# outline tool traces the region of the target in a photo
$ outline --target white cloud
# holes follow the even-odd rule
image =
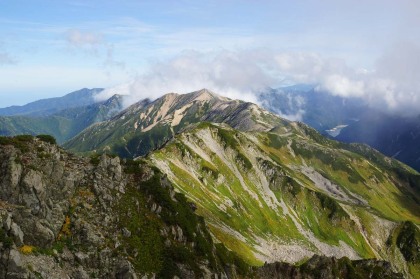
[[[191,92],[203,88],[207,88],[219,94],[232,98],[256,102],[257,98],[255,97],[254,93],[272,82],[272,78],[267,75],[262,67],[253,61],[249,61],[244,53],[227,51],[223,51],[208,53],[202,53],[194,51],[185,51],[180,55],[166,62],[159,62],[152,64],[149,70],[145,74],[138,76],[135,80],[128,84],[113,89],[107,90],[102,94],[102,98],[106,98],[115,93],[126,94],[130,96],[126,101],[130,104],[145,98],[155,99],[166,93],[172,92],[183,93]]]
[[[420,114],[420,46],[409,43],[398,43],[385,52],[376,63],[373,71],[358,71],[353,69],[349,69],[344,73],[328,73],[319,79],[320,84],[319,89],[327,90],[333,94],[345,97],[359,97],[364,99],[372,106],[388,112],[394,113],[407,116]]]
[[[348,66],[344,60],[324,57],[315,53],[295,52],[278,52],[265,49],[234,51],[224,50],[209,52],[186,51],[167,61],[162,61],[151,64],[149,70],[145,73],[136,77],[133,81],[118,88],[103,92],[102,98],[109,97],[111,93],[122,93],[130,96],[127,100],[127,105],[145,98],[155,99],[168,92],[187,93],[203,88],[207,88],[227,97],[256,102],[255,93],[267,87],[274,87],[287,83],[305,83],[318,84],[317,90],[323,90],[342,97],[357,97],[363,99],[372,106],[390,112],[405,115],[420,114],[420,49],[417,45],[405,44],[393,47],[378,60],[373,70],[355,69]],[[302,110],[294,119],[301,119],[303,112]]]
[[[117,68],[121,70],[125,70],[125,63],[116,59],[115,57],[114,50],[115,49],[114,44],[109,43],[106,41],[101,33],[97,33],[79,30],[80,29],[70,29],[65,32],[65,38],[68,44],[72,47],[76,49],[103,59],[102,66],[103,64],[103,69],[106,75],[110,76],[112,73],[111,68]]]
[[[322,82],[318,89],[324,89],[330,92],[334,95],[338,95],[342,97],[362,97],[365,93],[365,82],[358,80],[353,80],[346,76],[341,75],[337,74],[333,74],[325,76]]]

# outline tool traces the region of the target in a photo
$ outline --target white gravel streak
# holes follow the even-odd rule
[[[299,170],[310,179],[318,189],[327,194],[335,199],[345,202],[368,205],[368,203],[361,197],[354,194],[350,196],[338,185],[332,182],[323,176],[318,172],[311,167],[305,165],[299,166]]]
[[[262,205],[257,194],[250,189],[249,188],[246,184],[241,174],[237,168],[234,164],[230,162],[229,158],[226,157],[226,153],[227,153],[217,141],[213,138],[210,130],[208,129],[204,129],[206,130],[200,130],[197,134],[207,145],[208,148],[213,152],[222,160],[224,164],[228,166],[230,170],[234,173],[235,177],[239,180],[241,185],[246,192],[253,198],[254,198],[260,207],[262,207]]]
[[[172,106],[178,95],[179,94],[172,93],[170,94],[165,95],[165,101],[164,101],[155,117],[152,124],[142,129],[144,130],[141,130],[145,132],[149,130],[150,130],[160,122],[167,120],[169,116],[167,114],[169,110]],[[146,115],[150,115],[148,114],[153,110],[148,110]],[[160,117],[161,120],[157,121]]]
[[[198,155],[209,163],[213,165],[211,158],[209,157],[205,151],[192,140],[193,135],[189,135],[189,141],[185,135],[182,135],[182,142],[186,145]]]
[[[190,103],[177,110],[175,110],[173,118],[171,125],[172,127],[175,126],[179,125],[184,115],[185,110],[192,106],[193,103]]]

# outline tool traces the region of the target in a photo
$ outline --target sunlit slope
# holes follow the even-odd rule
[[[402,174],[398,175],[389,168],[369,161],[360,155],[342,148],[340,144],[325,139],[305,125],[294,123],[266,132],[246,132],[233,129],[226,125],[203,123],[179,135],[162,149],[150,155],[150,160],[165,173],[178,189],[198,205],[198,213],[205,217],[214,236],[252,263],[277,260],[296,262],[314,253],[355,258],[380,258],[389,259],[386,249],[387,239],[399,221],[409,220],[420,224],[420,211],[419,196]],[[411,169],[401,169],[401,173],[416,175]]]

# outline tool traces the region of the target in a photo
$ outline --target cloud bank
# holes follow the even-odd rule
[[[178,56],[167,61],[154,63],[150,65],[149,70],[145,73],[136,77],[133,82],[105,90],[99,98],[105,99],[115,94],[121,94],[130,95],[126,99],[127,104],[131,104],[139,100],[146,98],[155,99],[169,92],[186,93],[205,88],[209,89],[219,94],[235,99],[240,99],[253,102],[257,101],[255,93],[274,81],[259,64],[255,60],[251,61],[246,56],[247,52],[235,52],[223,50],[218,52],[205,53],[194,51],[185,51]]]
[[[420,46],[409,43],[398,43],[390,48],[376,61],[374,69],[370,71],[350,69],[320,76],[318,89],[327,91],[334,95],[345,97],[358,97],[363,99],[371,106],[382,110],[388,112],[405,116],[420,115]]]
[[[420,47],[414,44],[406,43],[401,43],[388,49],[376,62],[372,70],[353,68],[347,65],[344,60],[321,56],[315,53],[303,52],[280,52],[264,49],[234,51],[222,50],[209,52],[186,51],[169,60],[156,62],[151,64],[148,71],[138,76],[130,83],[106,90],[101,94],[100,98],[104,99],[116,93],[128,95],[126,101],[129,105],[143,98],[155,99],[168,92],[186,93],[205,88],[209,89],[221,95],[236,99],[257,102],[256,94],[268,87],[275,87],[297,83],[304,83],[317,84],[316,91],[326,91],[334,95],[347,98],[352,97],[362,98],[371,106],[387,112],[408,116],[420,114]]]

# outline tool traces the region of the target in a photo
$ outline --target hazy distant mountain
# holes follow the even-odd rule
[[[275,89],[270,89],[264,92],[259,95],[259,100],[265,108],[284,116],[293,117],[307,124],[316,129],[322,134],[331,136],[340,141],[365,143],[375,148],[386,155],[391,156],[403,162],[420,171],[420,117],[405,118],[396,116],[392,116],[369,107],[360,100],[355,98],[347,99],[337,96],[333,96],[325,92],[318,92],[309,86],[300,85]]]
[[[307,85],[297,85],[293,86],[274,89],[269,89],[259,94],[258,98],[263,107],[282,116],[304,122],[325,135],[327,130],[331,129],[339,125],[347,125],[353,123],[358,120],[363,113],[367,110],[367,106],[359,99],[354,98],[346,99],[320,91],[315,91],[313,86]]]
[[[26,134],[36,135],[41,134],[48,134],[54,136],[60,144],[76,135],[84,129],[94,123],[106,120],[120,112],[123,108],[121,95],[115,95],[106,101],[77,107],[69,108],[56,112],[47,116],[41,116],[29,114],[10,116],[0,116],[0,135],[7,136]],[[88,95],[81,98],[87,100],[92,92],[83,91]]]
[[[58,97],[38,100],[27,104],[22,106],[12,106],[4,108],[0,108],[0,115],[5,116],[23,115],[40,116],[45,116],[50,115],[59,111],[70,108],[85,106],[93,104],[97,102],[94,97],[104,89],[98,88],[90,89],[84,88],[83,89],[70,93],[62,97]]]

